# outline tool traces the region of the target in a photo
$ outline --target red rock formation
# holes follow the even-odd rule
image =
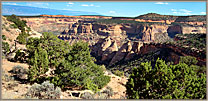
[[[92,24],[90,23],[86,23],[84,24],[79,24],[78,28],[77,29],[77,33],[94,33],[92,29]]]
[[[111,19],[112,17],[98,16],[74,16],[60,15],[41,15],[39,16],[46,17],[52,17],[57,18],[58,17],[62,18],[62,17],[75,18],[98,18]]]
[[[111,41],[110,36],[108,36],[108,37],[104,39],[104,41],[101,46],[101,50],[104,51],[110,46],[112,42]]]
[[[116,40],[111,44],[112,45],[108,47],[104,52],[102,56],[101,62],[102,61],[111,60],[115,54],[118,50],[117,44]]]
[[[126,55],[130,52],[132,48],[131,41],[128,41],[128,42],[122,45],[122,46],[115,55],[110,62],[109,66],[110,65],[114,64],[125,58]]]
[[[168,32],[169,36],[173,38],[176,34],[182,34],[183,32],[182,27],[179,25],[173,25],[175,26],[170,26],[167,30],[167,34]]]
[[[153,51],[158,50],[163,48],[164,49],[169,49],[173,51],[174,52],[170,52],[170,56],[168,58],[174,62],[175,64],[179,63],[179,57],[182,56],[191,56],[196,57],[199,62],[198,61],[198,65],[206,65],[206,57],[202,57],[198,54],[200,53],[203,54],[207,54],[203,52],[192,51],[194,50],[190,51],[190,49],[185,49],[187,48],[177,46],[170,44],[145,44],[140,48],[140,52],[137,54],[146,54]]]
[[[154,41],[154,34],[153,30],[152,32],[153,28],[148,26],[144,26],[143,28],[142,35],[143,33],[142,38],[142,39],[145,43],[146,42]]]

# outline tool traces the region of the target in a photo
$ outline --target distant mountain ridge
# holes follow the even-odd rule
[[[128,19],[132,20],[137,19],[149,20],[156,21],[165,20],[169,20],[179,22],[188,22],[197,21],[201,21],[205,22],[206,20],[206,15],[195,15],[183,16],[167,15],[163,15],[155,13],[149,13],[141,15],[134,17],[117,17],[101,15],[101,14],[94,12],[75,11],[64,10],[60,10],[45,8],[31,7],[27,6],[11,5],[2,5],[2,15],[10,15],[14,14],[18,16],[31,16],[48,15],[52,15],[75,16],[91,16],[110,17],[113,19]]]
[[[76,11],[63,10],[60,10],[45,8],[32,7],[26,6],[10,5],[2,5],[2,15],[11,15],[13,14],[23,16],[31,16],[44,14],[51,15],[72,15],[70,16],[79,15],[100,15],[99,13],[93,12]]]
[[[135,17],[135,19],[145,19],[150,20],[148,19],[155,20],[170,20],[185,21],[206,21],[206,15],[194,15],[182,16],[168,15],[163,15],[155,13],[149,13]]]

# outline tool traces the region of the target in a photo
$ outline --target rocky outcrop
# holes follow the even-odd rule
[[[168,35],[172,38],[175,38],[173,37],[177,34],[182,34],[183,32],[182,27],[179,25],[173,25],[175,26],[170,26],[167,30]]]
[[[112,42],[111,41],[110,36],[108,36],[108,37],[104,39],[104,41],[101,46],[102,49],[100,50],[104,51],[110,46]]]
[[[108,61],[112,59],[115,54],[118,50],[117,44],[116,40],[111,44],[112,45],[108,47],[104,52],[102,56],[101,62],[102,61]]]
[[[101,60],[104,61],[112,59],[112,58],[118,50],[117,42],[116,40],[112,40],[110,36],[107,37],[103,39],[100,39],[96,44],[91,47],[92,53],[99,57],[101,57]]]
[[[182,30],[183,34],[191,34],[202,33],[206,33],[206,27],[188,27],[184,26],[183,28],[182,26]]]
[[[140,48],[143,46],[143,42],[139,41],[135,42],[133,42],[133,45],[131,50],[127,55],[124,60],[127,61],[131,59],[140,52]]]
[[[198,22],[189,21],[187,22],[177,22],[179,23],[183,23],[191,25],[202,26],[206,25],[206,21]]]
[[[101,57],[96,59],[99,63],[103,63],[108,65],[112,65],[122,60],[128,60],[132,59],[135,55],[139,53],[140,49],[140,48],[143,44],[143,42],[139,41],[134,41],[133,43],[133,47],[132,45],[132,41],[130,41],[130,40],[126,42],[119,48],[116,40],[114,40],[109,36],[107,37],[99,40],[98,43],[97,43],[91,47],[92,53],[96,57]]]
[[[132,48],[131,41],[128,41],[128,42],[122,45],[122,46],[115,55],[112,59],[109,65],[115,64],[115,63],[120,61],[120,60],[124,59],[126,55],[130,52]]]
[[[202,33],[206,33],[206,27],[201,27],[187,26],[173,25],[175,26],[170,26],[167,30],[168,35],[172,38],[174,38],[176,34],[193,34]]]
[[[123,24],[122,26],[124,27],[120,28],[125,31],[127,32],[125,33],[137,34],[141,33],[140,26],[141,28],[141,25],[127,24]]]
[[[169,25],[159,25],[155,24],[150,26],[153,28],[152,31],[154,33],[167,33],[167,28],[168,30]]]
[[[157,21],[152,20],[148,20],[140,19],[135,19],[135,21],[142,22],[154,22],[163,23],[170,24],[176,20],[155,20]]]
[[[81,19],[77,18],[55,18],[39,17],[33,17],[27,18],[21,17],[21,20],[25,20],[27,23],[26,22],[27,26],[28,26],[36,31],[40,33],[47,32],[51,32],[57,35],[61,33],[65,30],[67,31],[69,28],[69,26],[79,21]]]
[[[196,58],[199,62],[198,61],[198,65],[206,65],[206,55],[205,57],[206,52],[202,51],[197,51],[191,50],[190,52],[190,49],[184,47],[178,46],[171,44],[156,44],[150,43],[152,44],[145,44],[140,48],[140,52],[137,54],[146,54],[152,52],[154,52],[156,50],[167,50],[165,51],[169,53],[169,56],[165,57],[166,58],[170,61],[173,61],[175,65],[176,64],[179,63],[180,56],[191,56],[196,57]],[[203,54],[204,54],[204,56],[200,55]]]
[[[94,33],[92,29],[92,24],[90,23],[86,23],[84,24],[79,24],[78,28],[77,29],[77,33]]]
[[[134,42],[132,47],[132,51],[136,53],[138,53],[139,52],[141,47],[143,46],[143,42],[137,41],[139,42]]]
[[[139,24],[137,25],[127,24],[123,24],[122,30],[125,30],[128,36],[131,37],[135,38],[136,36],[137,40],[139,38],[143,40],[141,41],[147,42],[151,42],[155,41],[155,33],[166,33],[168,28],[168,25],[162,25],[154,24],[149,26],[147,25],[143,25]]]
[[[144,26],[143,28],[142,35],[142,39],[145,43],[146,42],[154,41],[154,35],[153,28],[148,26]]]

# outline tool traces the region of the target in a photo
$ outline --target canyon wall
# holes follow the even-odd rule
[[[130,40],[125,43],[119,48],[117,46],[116,41],[114,41],[109,37],[106,38],[99,41],[99,44],[94,44],[96,45],[91,46],[92,54],[93,56],[97,57],[97,59],[98,63],[103,64],[110,66],[119,62],[122,61],[124,62],[132,59],[138,56],[139,55],[144,55],[153,52],[159,51],[159,52],[154,54],[161,54],[161,56],[164,55],[167,61],[173,61],[175,65],[176,64],[179,63],[180,56],[191,56],[196,57],[199,62],[197,63],[200,65],[205,65],[206,63],[206,56],[202,56],[199,54],[207,54],[203,51],[199,50],[191,50],[185,47],[178,46],[173,44],[169,44],[151,43],[145,43],[141,41],[130,41]],[[164,52],[162,53],[160,53],[160,52]]]

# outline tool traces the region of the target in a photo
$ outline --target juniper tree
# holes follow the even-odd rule
[[[30,66],[29,77],[30,81],[35,81],[35,82],[39,81],[43,82],[45,80],[49,80],[57,86],[59,86],[62,88],[76,87],[80,89],[89,89],[95,91],[107,84],[110,80],[110,78],[109,77],[104,75],[103,68],[100,66],[94,63],[95,59],[90,55],[90,50],[87,43],[82,42],[78,42],[70,46],[69,43],[63,41],[63,40],[59,39],[51,33],[43,33],[42,37],[40,39],[38,38],[30,38],[27,43],[27,48],[29,52],[29,56],[30,60],[29,62]],[[53,75],[46,75],[46,73],[49,69],[53,69],[54,71]]]
[[[184,63],[180,62],[179,64],[173,65],[168,65],[162,60],[158,59],[156,62],[155,66],[153,69],[150,62],[141,63],[138,67],[134,69],[126,85],[128,98],[131,99],[205,99],[206,97],[206,77],[205,73],[199,73],[195,72],[198,68],[197,69],[195,65],[190,66]]]

